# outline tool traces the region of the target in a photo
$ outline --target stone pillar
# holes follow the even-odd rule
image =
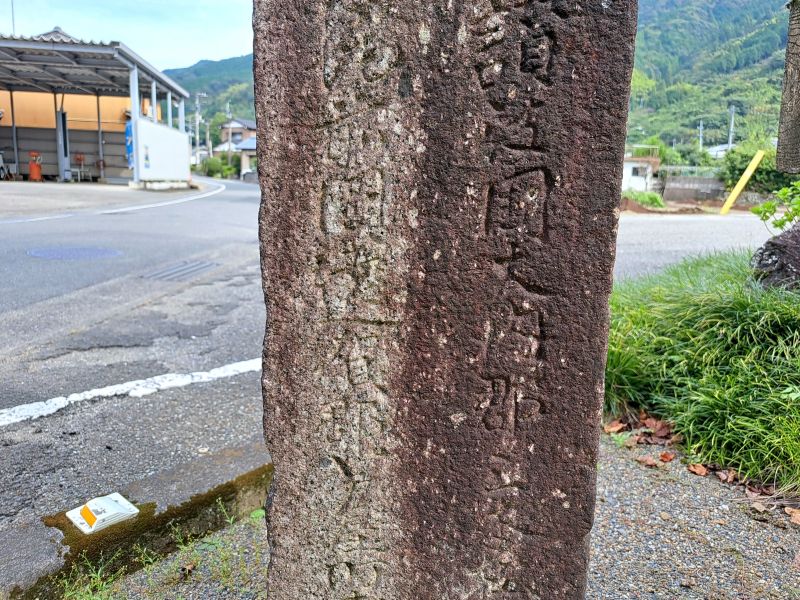
[[[268,517],[271,552],[270,597],[275,600],[368,598],[381,599],[583,598],[591,529],[611,283],[636,18],[635,0],[450,0],[380,3],[364,0],[255,0],[256,85],[263,201],[259,219],[268,317],[264,365],[265,433],[276,467]]]

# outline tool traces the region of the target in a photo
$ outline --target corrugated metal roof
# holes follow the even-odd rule
[[[86,42],[67,33],[58,26],[52,30],[35,36],[0,36],[0,88],[15,91],[39,91],[51,93],[88,94],[94,95],[123,96],[129,95],[129,72],[134,66],[138,67],[141,94],[149,98],[151,82],[155,82],[163,98],[163,92],[170,91],[176,98],[189,98],[188,92],[163,73],[154,67],[120,42]]]
[[[67,33],[57,25],[50,31],[40,34],[32,36],[17,36],[0,34],[0,40],[26,41],[37,42],[46,42],[64,44],[96,45],[97,46],[109,47],[113,44],[107,43],[82,40]]]

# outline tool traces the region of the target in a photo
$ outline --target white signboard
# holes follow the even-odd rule
[[[144,119],[136,121],[137,137],[137,157],[139,168],[140,180],[145,182],[158,181],[190,181],[190,143],[188,135],[176,129]]]

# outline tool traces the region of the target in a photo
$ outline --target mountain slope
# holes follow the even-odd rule
[[[657,134],[667,143],[673,140],[688,145],[696,142],[698,125],[702,119],[705,130],[705,143],[709,145],[727,141],[728,107],[734,104],[738,115],[738,139],[757,136],[768,137],[776,135],[779,112],[781,85],[788,26],[788,13],[785,0],[641,0],[636,64],[637,76],[633,92],[630,135],[633,142]]]
[[[165,71],[166,74],[194,95],[198,92],[205,92],[209,96],[202,100],[203,114],[209,119],[218,113],[224,113],[230,100],[232,113],[241,118],[254,118],[253,65],[253,54],[217,61],[204,60],[190,67]]]
[[[640,0],[639,29],[629,138],[635,142],[657,134],[664,142],[688,145],[696,144],[698,126],[703,120],[706,145],[727,142],[728,108],[733,104],[737,110],[737,139],[756,136],[774,136],[777,130],[783,65],[788,26],[787,0]],[[210,96],[203,101],[203,112],[207,119],[224,112],[228,100],[237,116],[252,119],[254,112],[252,54],[220,61],[202,61],[189,68],[166,71],[170,76],[193,93],[204,92]]]

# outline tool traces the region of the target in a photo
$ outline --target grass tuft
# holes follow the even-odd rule
[[[765,290],[752,280],[748,253],[736,252],[708,256],[683,262],[658,275],[619,283],[611,299],[612,321],[606,383],[606,411],[617,417],[643,409],[674,422],[675,430],[684,436],[687,450],[699,460],[736,469],[742,476],[774,484],[785,493],[800,494],[800,294],[784,290]]]
[[[627,190],[623,192],[622,196],[635,202],[642,206],[649,208],[665,208],[666,206],[661,195],[655,192],[644,192],[632,190]]]

